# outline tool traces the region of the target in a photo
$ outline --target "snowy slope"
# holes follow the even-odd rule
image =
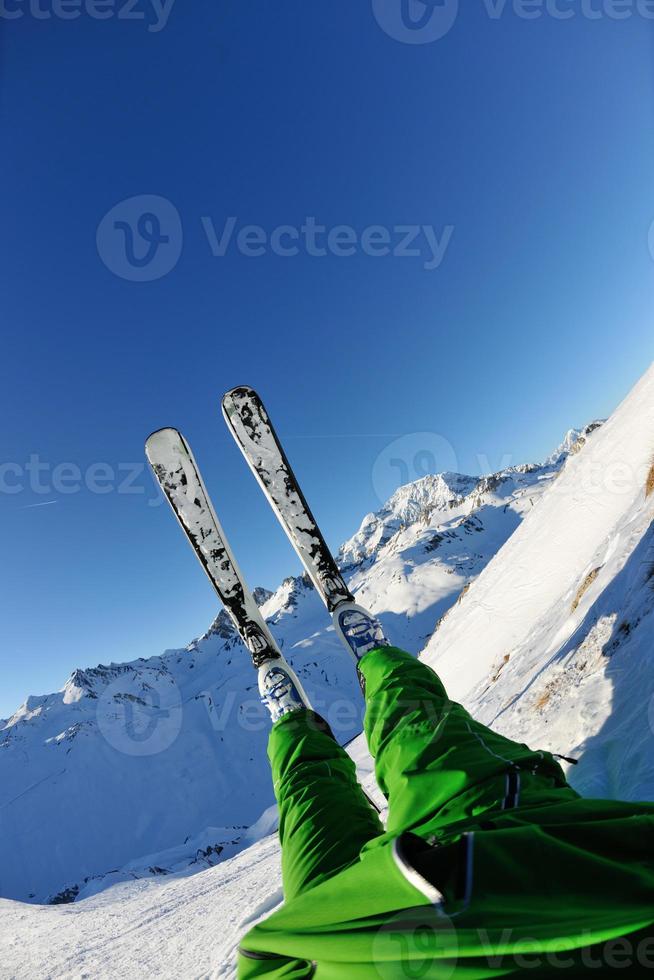
[[[654,371],[653,367],[581,452],[570,454],[560,475],[545,496],[443,622],[421,655],[442,677],[453,697],[464,702],[475,716],[512,737],[582,759],[569,774],[572,783],[586,795],[654,799],[654,491]]]
[[[113,980],[153,978],[211,978],[230,980],[235,977],[235,952],[239,940],[252,921],[274,908],[281,900],[279,849],[275,837],[268,837],[232,859],[200,874],[142,880],[119,884],[97,896],[73,904],[45,907],[0,899],[0,976],[17,980],[82,980],[86,978],[109,978]]]

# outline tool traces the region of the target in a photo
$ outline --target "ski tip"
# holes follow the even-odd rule
[[[261,406],[263,405],[262,401],[256,390],[249,386],[245,385],[241,385],[231,389],[224,394],[222,400],[222,409],[224,417],[228,423],[232,416],[240,414],[240,409],[244,402]]]
[[[146,455],[151,462],[160,456],[162,452],[169,451],[171,447],[185,444],[184,438],[178,429],[171,427],[166,427],[153,431],[145,441],[145,449]]]

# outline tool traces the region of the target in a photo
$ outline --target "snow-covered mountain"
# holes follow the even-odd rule
[[[167,651],[161,657],[75,671],[59,693],[28,698],[0,731],[0,895],[39,902],[62,902],[85,896],[105,883],[136,873],[135,859],[146,875],[157,863],[151,855],[172,849],[167,866],[178,865],[182,843],[195,841],[187,857],[190,864],[199,852],[234,853],[245,832],[274,801],[264,746],[270,722],[257,696],[255,675],[226,612],[221,611],[209,629],[184,650]],[[359,599],[381,615],[391,640],[417,653],[456,598],[508,538],[559,471],[571,448],[587,435],[573,430],[544,466],[519,466],[482,479],[448,473],[426,477],[397,491],[378,513],[368,515],[355,535],[339,551],[339,561]],[[325,610],[306,577],[287,578],[273,594],[257,589],[257,599],[284,651],[297,668],[316,708],[325,714],[344,742],[361,732],[363,705],[354,671],[338,645]]]
[[[59,693],[28,698],[0,732],[0,894],[25,901],[68,901],[135,871],[134,859],[171,849],[198,838],[213,854],[228,841],[235,842],[274,800],[265,751],[268,717],[257,696],[255,675],[226,612],[221,611],[209,629],[184,650],[172,650],[152,659],[75,671]],[[380,614],[392,641],[418,653],[449,606],[510,535],[563,465],[567,450],[556,452],[544,466],[521,466],[481,479],[449,473],[426,477],[397,491],[378,513],[366,516],[358,532],[339,550],[339,561],[360,600]],[[298,669],[316,708],[324,713],[343,742],[361,732],[363,705],[353,669],[337,644],[325,610],[306,577],[287,578],[273,594],[258,589],[257,598],[285,653]],[[573,446],[585,433],[568,433],[563,447]],[[153,861],[140,861],[148,874]]]
[[[246,923],[279,901],[278,850],[271,833],[275,818],[264,744],[268,723],[257,701],[254,675],[226,617],[220,614],[210,629],[186,648],[151,660],[75,672],[58,694],[29,699],[0,729],[0,894],[21,903],[0,901],[0,954],[17,964],[22,929],[41,936],[50,956],[61,935],[58,975],[165,975],[171,940],[162,943],[162,907],[187,938],[184,950],[176,943],[175,975],[231,977],[233,948]],[[654,799],[654,468],[654,366],[606,424],[571,431],[544,464],[514,467],[481,479],[446,472],[403,487],[342,546],[338,559],[359,599],[380,615],[391,640],[417,652],[440,673],[450,692],[484,721],[535,746],[580,758],[568,775],[582,793]],[[271,627],[314,700],[344,742],[360,730],[362,705],[352,666],[338,647],[326,613],[305,578],[288,578],[275,593],[257,596]],[[113,935],[101,952],[91,939],[74,957],[67,948],[85,921],[91,936]],[[48,976],[48,959],[33,948],[27,966],[15,967],[12,976]],[[370,761],[360,737],[350,747],[368,789],[374,790]],[[207,943],[207,902],[221,918],[221,929]],[[22,902],[74,901],[71,905],[32,910]],[[138,920],[135,939],[124,938],[128,922]]]

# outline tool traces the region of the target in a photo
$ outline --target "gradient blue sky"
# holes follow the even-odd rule
[[[610,413],[654,355],[652,316],[654,270],[647,237],[654,214],[653,23],[635,14],[626,19],[572,17],[523,20],[508,7],[492,19],[483,2],[464,6],[447,36],[428,44],[404,44],[381,29],[368,0],[175,3],[163,30],[149,32],[147,20],[37,18],[28,12],[2,26],[2,249],[4,324],[2,387],[4,492],[34,455],[48,466],[36,493],[26,472],[20,493],[0,492],[3,551],[0,650],[0,717],[9,715],[28,694],[57,690],[74,667],[126,660],[185,644],[209,625],[218,605],[166,506],[152,506],[153,488],[147,473],[137,476],[137,493],[116,492],[124,470],[107,493],[52,491],[53,467],[72,462],[86,476],[92,464],[141,465],[143,440],[152,429],[171,423],[187,433],[250,583],[272,587],[299,566],[218,415],[220,394],[234,384],[251,383],[261,391],[330,542],[336,547],[380,501],[375,489],[393,482],[391,458],[405,458],[410,473],[425,430],[446,439],[461,469],[478,474],[480,453],[491,467],[544,457],[570,426]],[[455,226],[441,267],[426,271],[423,257],[246,255],[232,247],[223,258],[212,255],[201,219],[210,217],[219,232],[229,215],[271,231],[281,224],[300,226],[308,215],[327,226]],[[110,208],[136,195],[159,195],[176,207],[184,233],[180,259],[168,274],[149,282],[127,281],[102,262],[96,243],[97,226]]]

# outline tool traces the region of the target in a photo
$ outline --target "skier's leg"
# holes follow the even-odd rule
[[[332,735],[326,722],[311,710],[302,709],[283,715],[273,726],[269,741],[269,755],[280,816],[279,831],[282,848],[282,871],[284,894],[287,901],[340,871],[357,860],[364,844],[384,832],[378,815],[366,798],[356,778],[354,763]]]
[[[365,686],[366,704],[365,730],[370,750],[374,758],[378,783],[389,801],[388,831],[417,830],[428,823],[430,832],[488,810],[574,799],[578,796],[568,785],[560,767],[549,753],[533,752],[526,746],[504,738],[473,719],[462,706],[450,700],[440,679],[429,667],[399,649],[386,646],[368,652],[357,665]]]

